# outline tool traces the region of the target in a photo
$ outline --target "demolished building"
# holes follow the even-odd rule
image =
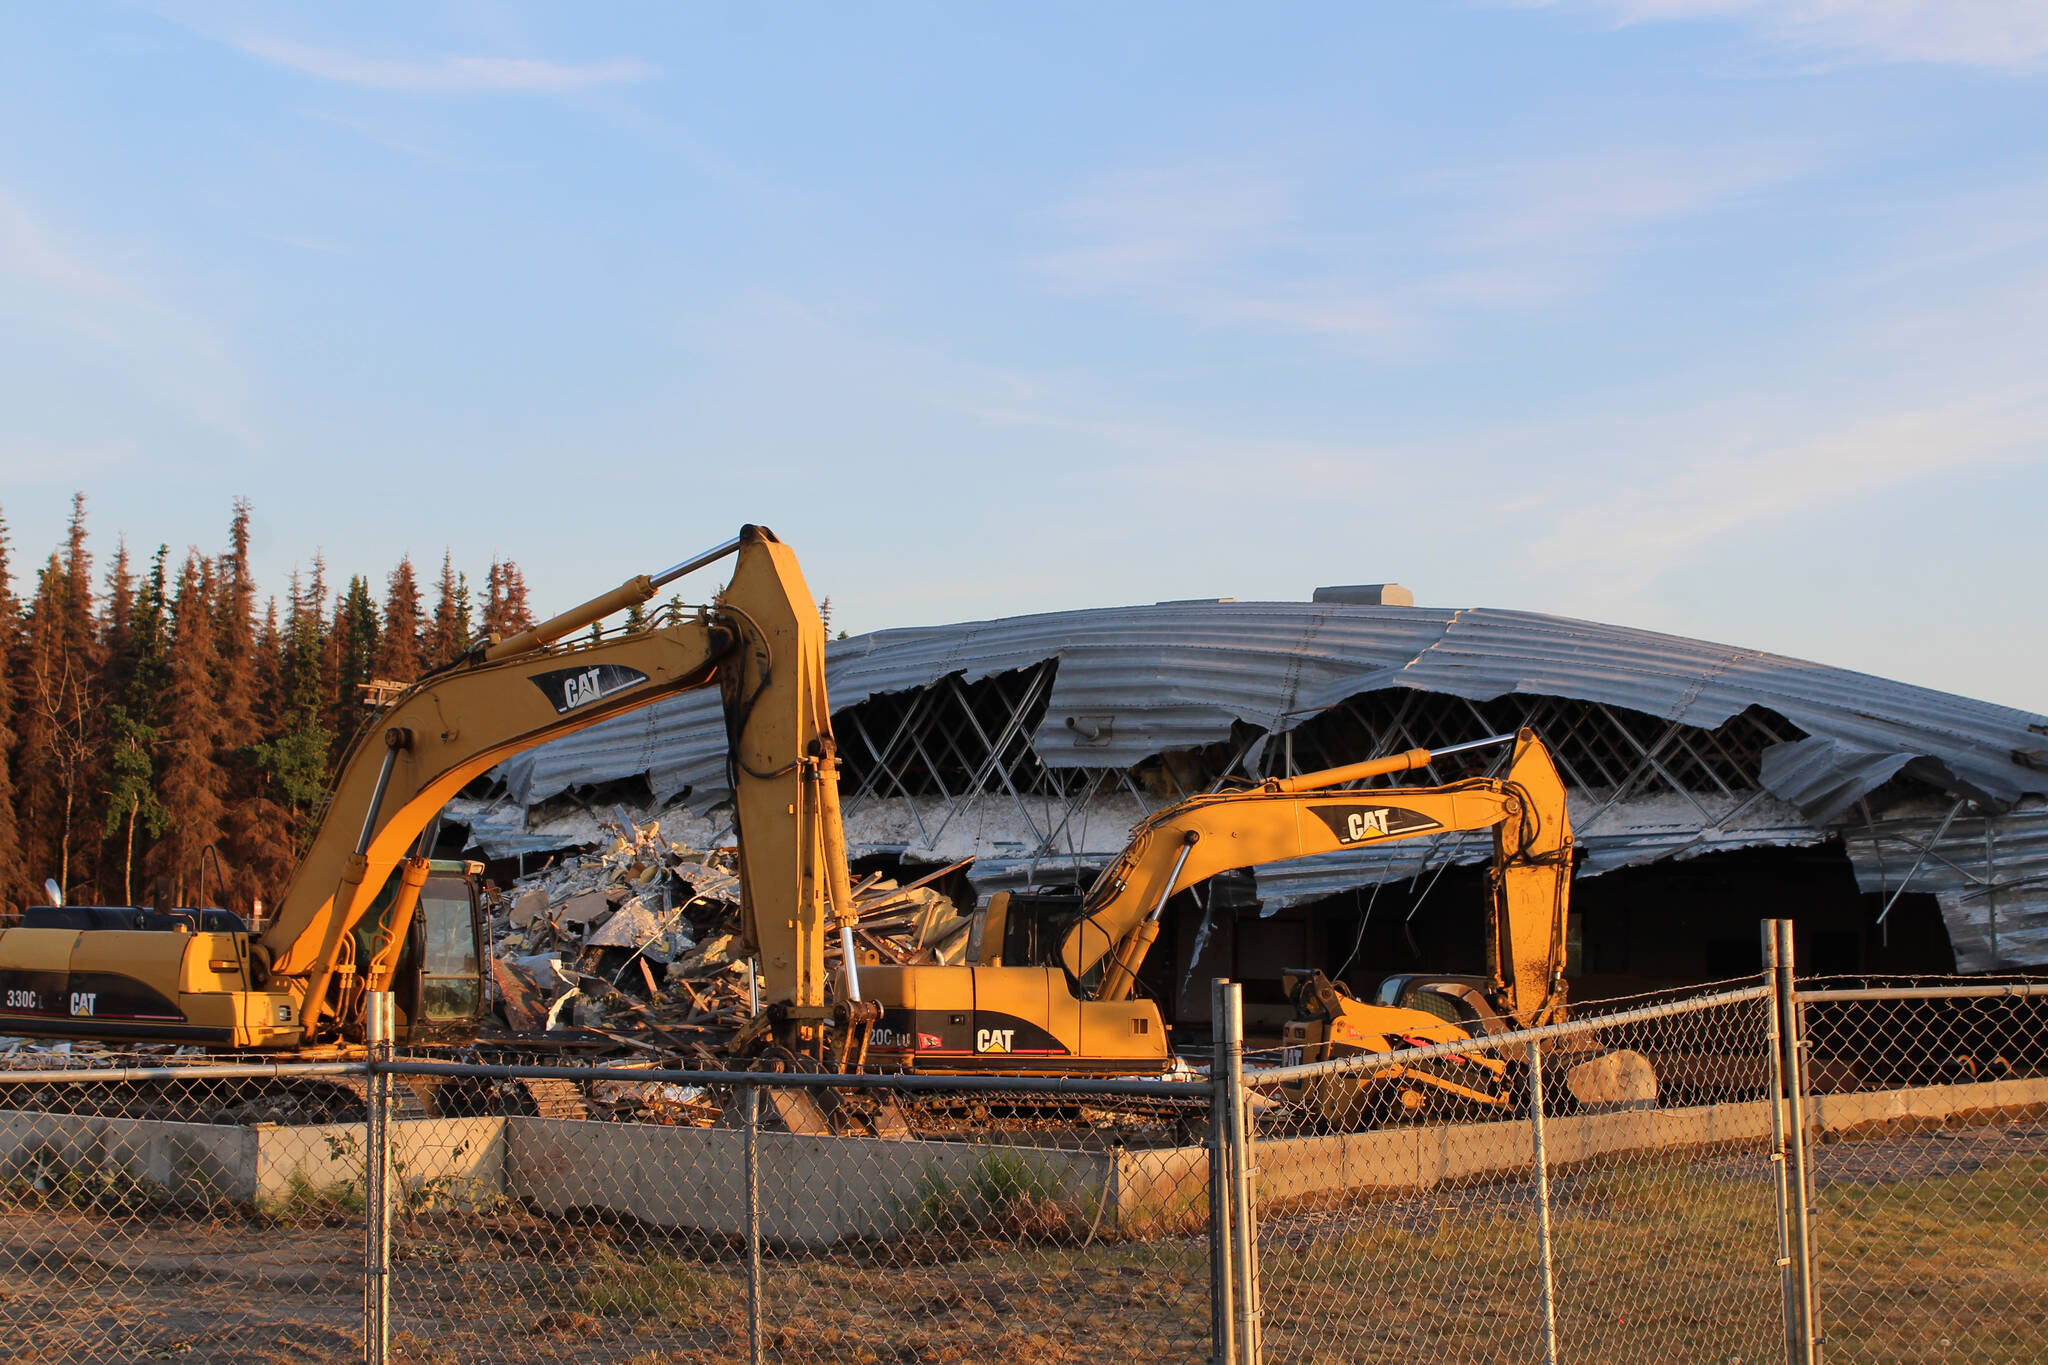
[[[967,858],[973,894],[1086,886],[1146,811],[1226,781],[1287,774],[1533,726],[1552,749],[1568,784],[1581,856],[1572,929],[1575,993],[1602,996],[1753,971],[1759,918],[1782,914],[1800,922],[1804,968],[1823,973],[2015,970],[2048,964],[2048,717],[1791,658],[1646,631],[1527,612],[1398,606],[1406,594],[1339,592],[1309,603],[1178,602],[881,631],[833,643],[827,655],[849,845],[857,861],[910,873]],[[1315,965],[1366,984],[1396,969],[1477,970],[1486,834],[1383,844],[1219,878],[1174,903],[1146,982],[1182,1021],[1204,1017],[1209,976],[1243,979],[1254,1002],[1276,1009],[1282,968]],[[519,755],[448,811],[483,857],[504,858],[561,848],[623,798],[702,848],[726,838],[725,734],[715,694],[685,695]],[[1448,762],[1402,781],[1446,782],[1474,771]]]

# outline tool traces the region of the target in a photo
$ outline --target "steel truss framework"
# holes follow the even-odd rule
[[[1128,767],[1048,767],[1031,747],[1054,684],[1058,660],[1049,661],[967,682],[957,673],[920,689],[871,697],[836,714],[849,816],[871,803],[901,801],[927,843],[935,846],[955,813],[970,801],[1008,798],[1040,857],[1111,853],[1114,849],[1077,847],[1073,831],[1085,828],[1098,841],[1114,823],[1080,819],[1090,802],[1127,795],[1146,810],[1231,780],[1308,771],[1417,747],[1432,748],[1528,726],[1545,738],[1567,782],[1584,803],[1576,817],[1581,833],[1597,830],[1627,803],[1658,796],[1677,797],[1695,809],[1702,828],[1723,823],[1766,797],[1757,777],[1765,748],[1804,737],[1800,729],[1771,711],[1753,706],[1712,730],[1604,704],[1528,693],[1481,701],[1399,687],[1359,694],[1331,707],[1300,715],[1274,737],[1242,724],[1237,739]],[[1449,781],[1475,773],[1460,755],[1418,774],[1378,779],[1374,785]]]

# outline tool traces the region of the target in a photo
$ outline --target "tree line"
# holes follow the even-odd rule
[[[406,683],[462,654],[477,638],[508,635],[533,624],[523,575],[511,560],[491,562],[480,595],[445,553],[430,610],[409,556],[384,576],[381,595],[362,573],[331,594],[326,564],[316,555],[306,576],[294,570],[285,599],[259,596],[249,565],[251,504],[234,502],[224,549],[210,555],[192,547],[174,562],[166,544],[138,565],[122,540],[104,574],[95,579],[83,494],[78,494],[64,541],[17,594],[5,521],[0,517],[0,906],[44,903],[44,879],[55,879],[69,904],[145,904],[160,891],[179,905],[219,904],[246,914],[280,897],[347,749],[374,713],[363,697],[368,683]]]

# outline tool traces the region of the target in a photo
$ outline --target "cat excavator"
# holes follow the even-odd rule
[[[271,922],[254,934],[230,911],[98,906],[40,907],[0,933],[0,1033],[55,1038],[188,1043],[219,1051],[335,1056],[361,1045],[367,994],[393,992],[401,1044],[457,1044],[476,1037],[485,1015],[485,921],[463,865],[430,862],[419,844],[445,803],[472,780],[512,755],[692,688],[719,687],[727,726],[747,939],[758,951],[779,1047],[821,1054],[828,1033],[854,1037],[873,1024],[874,1008],[830,996],[823,942],[834,924],[850,944],[854,919],[823,670],[824,628],[793,553],[764,528],[747,525],[733,540],[654,575],[645,575],[503,641],[487,640],[399,695],[346,756],[319,826]],[[651,628],[577,644],[560,643],[607,616],[650,600],[664,584],[733,555],[732,580],[709,608],[657,613]]]
[[[1530,729],[1517,733],[1431,751],[1424,749],[1187,798],[1140,821],[1126,847],[1091,885],[1051,964],[1002,965],[1006,898],[993,898],[983,927],[981,964],[973,967],[864,967],[866,995],[883,1006],[868,1055],[871,1061],[918,1071],[1130,1074],[1165,1070],[1170,1058],[1157,1005],[1132,993],[1170,897],[1224,871],[1416,838],[1492,830],[1487,977],[1393,977],[1371,1003],[1355,999],[1318,971],[1288,974],[1298,1018],[1286,1026],[1285,1043],[1303,1060],[1392,1051],[1563,1020],[1566,998],[1564,974],[1572,848],[1565,789],[1545,746]],[[1320,1080],[1307,1100],[1342,1124],[1444,1098],[1495,1108],[1518,1102],[1508,1059],[1478,1053],[1373,1074],[1368,1081]],[[1348,785],[1374,777],[1417,770],[1449,755],[1501,742],[1514,745],[1506,773],[1430,787],[1359,789]],[[1589,1102],[1652,1099],[1655,1081],[1640,1057],[1604,1052],[1570,1069],[1574,1090]]]

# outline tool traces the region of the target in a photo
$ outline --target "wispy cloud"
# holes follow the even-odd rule
[[[128,440],[105,440],[89,444],[69,444],[30,435],[10,433],[0,443],[0,477],[10,486],[80,487],[87,479],[110,474],[136,459],[140,451]]]
[[[1651,577],[1693,560],[1705,547],[1760,525],[1782,522],[1883,489],[2000,463],[2039,459],[2048,438],[2048,392],[2037,388],[1856,420],[1795,439],[1738,443],[1725,426],[1716,433],[1725,448],[1660,468],[1658,451],[1645,451],[1634,477],[1609,480],[1603,492],[1546,515],[1547,531],[1530,546],[1531,562],[1546,569],[1597,564],[1613,571]],[[1712,415],[1694,414],[1684,420],[1714,422]]]
[[[325,81],[409,93],[446,94],[522,94],[553,95],[642,80],[656,74],[649,64],[630,58],[578,63],[529,58],[474,56],[445,56],[421,59],[371,57],[258,35],[231,39],[235,47],[257,58]]]
[[[1813,153],[1789,144],[1723,147],[1686,146],[1630,148],[1447,174],[1442,183],[1462,200],[1462,239],[1474,251],[1535,247],[1577,249],[1613,246],[1639,230],[1707,210],[1796,176],[1813,164]]]
[[[1624,25],[1662,21],[1732,20],[1747,24],[1775,44],[1821,58],[1897,62],[1923,62],[2022,71],[2048,68],[2048,5],[2039,0],[1529,0],[1537,5],[1558,3],[1605,12]]]
[[[1036,267],[1057,286],[1074,293],[1118,295],[1141,299],[1206,325],[1237,326],[1306,333],[1385,335],[1403,323],[1369,283],[1337,274],[1342,267],[1304,238],[1297,184],[1232,167],[1146,169],[1097,186],[1060,206],[1053,216],[1080,243],[1040,257]],[[1290,266],[1269,259],[1303,253],[1327,258]]]
[[[97,263],[89,251],[50,226],[27,206],[0,190],[0,316],[18,320],[53,346],[70,337],[90,363],[107,367],[156,400],[247,446],[255,440],[248,414],[248,387],[245,375],[206,325],[185,313],[132,276]]]
[[[1811,151],[1790,145],[1632,148],[1336,188],[1232,166],[1140,170],[1096,186],[1057,207],[1051,217],[1075,243],[1037,258],[1034,265],[1054,285],[1069,292],[1124,297],[1201,324],[1342,337],[1412,340],[1459,310],[1537,307],[1586,287],[1599,261],[1634,248],[1647,231],[1794,178],[1815,163]],[[1393,240],[1389,223],[1403,224],[1409,240]]]

